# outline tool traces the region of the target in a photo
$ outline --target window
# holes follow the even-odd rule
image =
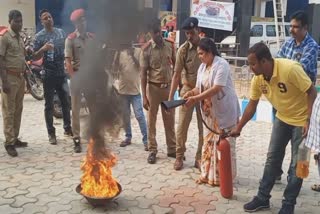
[[[287,37],[291,36],[290,35],[290,25],[285,25],[286,38]]]
[[[266,28],[266,35],[269,37],[275,37],[276,35],[275,29],[275,25],[267,25]],[[285,25],[285,36],[288,37],[290,36],[290,27],[289,25]],[[280,25],[279,27],[279,33],[280,31]]]
[[[275,25],[267,25],[266,28],[266,33],[267,37],[275,37],[276,36]]]
[[[255,37],[262,37],[263,35],[263,26],[261,25],[254,25],[251,29],[250,36]]]

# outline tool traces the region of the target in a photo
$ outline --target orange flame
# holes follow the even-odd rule
[[[108,154],[108,152],[104,147],[103,149],[99,148],[99,151],[95,151],[95,142],[91,137],[88,147],[87,155],[84,159],[84,161],[80,168],[84,172],[81,179],[81,185],[82,189],[81,194],[91,197],[103,198],[112,197],[116,195],[119,191],[119,186],[118,188],[117,181],[113,178],[111,169],[116,163],[116,157],[112,154]]]

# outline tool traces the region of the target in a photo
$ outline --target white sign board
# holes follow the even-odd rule
[[[208,28],[224,30],[228,31],[232,31],[233,29],[234,7],[234,3],[222,2],[206,0],[192,0],[191,16],[198,18],[200,27],[204,27]]]

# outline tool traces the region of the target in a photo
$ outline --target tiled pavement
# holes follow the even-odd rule
[[[2,146],[0,146],[0,214],[23,213],[69,214],[88,213],[133,213],[137,214],[160,213],[194,213],[198,214],[207,213],[234,213],[238,214],[243,213],[242,205],[256,194],[257,189],[262,172],[272,124],[255,122],[250,122],[237,142],[238,175],[234,183],[234,197],[230,200],[220,197],[219,188],[206,185],[198,185],[193,181],[199,176],[199,172],[193,167],[195,153],[197,133],[195,121],[191,124],[189,134],[185,165],[183,170],[177,172],[173,170],[174,159],[166,157],[164,142],[164,132],[162,122],[158,117],[157,137],[160,148],[157,164],[151,165],[146,163],[147,152],[143,151],[139,129],[137,123],[133,119],[133,144],[125,148],[120,148],[118,145],[121,139],[114,140],[109,144],[118,157],[118,162],[113,171],[115,176],[122,186],[123,190],[117,199],[102,208],[95,208],[88,204],[86,200],[74,191],[79,182],[81,176],[80,165],[85,153],[73,154],[72,140],[63,137],[62,120],[55,120],[58,139],[58,146],[48,144],[43,114],[43,103],[35,100],[27,94],[25,98],[21,135],[23,139],[29,142],[29,147],[18,149],[19,155],[16,159],[9,157]],[[312,184],[320,181],[313,163],[311,163],[311,175],[305,181],[296,206],[296,214],[305,213],[320,213],[320,194],[309,190]],[[282,184],[275,185],[271,198],[272,208],[268,211],[263,211],[258,213],[277,213],[281,204],[282,193],[285,187],[285,180],[283,177]],[[288,157],[284,162],[284,172],[288,167]],[[0,129],[2,130],[2,116],[1,114]],[[4,138],[1,130],[0,141]]]

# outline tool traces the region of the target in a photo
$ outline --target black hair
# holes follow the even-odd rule
[[[44,13],[50,13],[48,9],[42,9],[41,11],[40,9],[39,16],[40,20],[42,15]]]
[[[11,10],[9,13],[8,18],[9,16],[9,22],[10,22],[14,19],[22,17],[22,13],[20,11],[16,10]]]
[[[302,26],[307,26],[308,24],[308,16],[306,12],[304,11],[302,11],[300,10],[295,12],[291,15],[290,20],[296,19],[294,20],[300,21]]]
[[[272,60],[272,56],[269,49],[263,42],[261,42],[254,44],[248,51],[248,55],[251,54],[255,54],[255,55],[258,60],[259,61],[263,59],[264,57],[267,60],[271,61]]]
[[[198,46],[199,48],[200,49],[206,52],[210,52],[211,53],[215,56],[220,56],[220,53],[218,51],[214,41],[212,40],[214,39],[208,38],[205,38],[201,39]]]
[[[160,19],[156,18],[155,18],[149,23],[148,28],[150,32],[152,32],[156,33],[160,31],[159,30],[161,31],[161,23]]]

